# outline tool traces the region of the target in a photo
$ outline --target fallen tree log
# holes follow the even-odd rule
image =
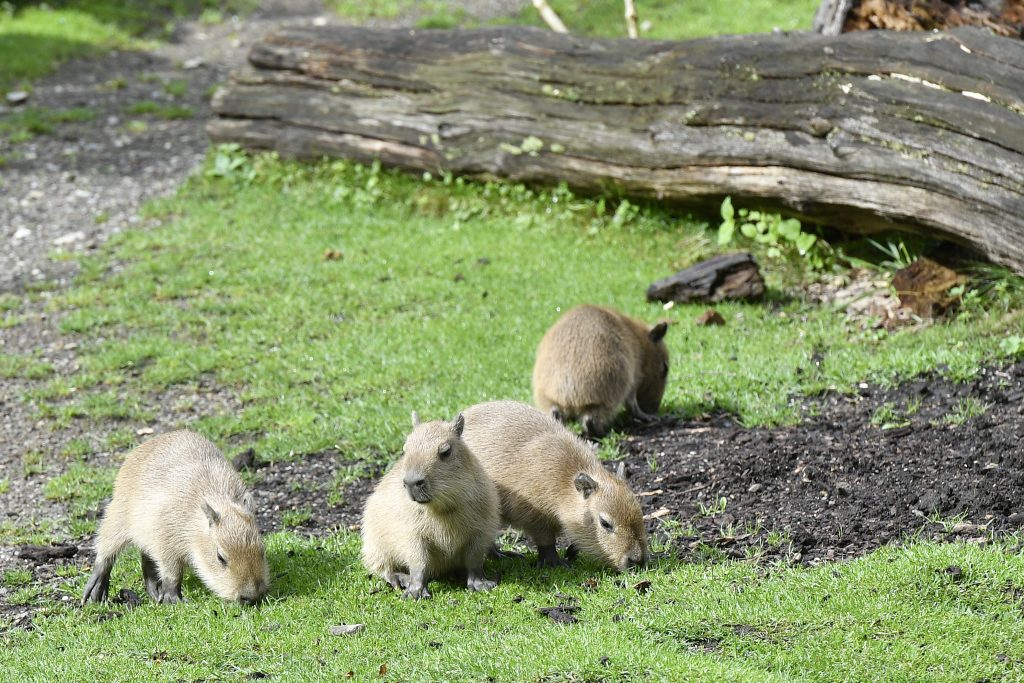
[[[449,31],[376,30],[342,27],[286,28],[255,44],[249,58],[253,68],[236,74],[213,98],[217,117],[207,127],[212,138],[299,157],[342,156],[412,169],[549,184],[563,181],[581,191],[715,206],[725,195],[860,234],[901,228],[967,244],[995,261],[1024,270],[1024,43],[968,28],[945,33],[858,32],[832,37],[811,34],[732,36],[681,42],[594,39],[515,27]]]

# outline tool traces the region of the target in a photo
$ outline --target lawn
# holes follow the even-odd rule
[[[991,308],[912,332],[881,334],[847,322],[843,313],[771,293],[767,303],[719,306],[729,323],[724,329],[694,325],[700,306],[677,306],[667,311],[643,302],[646,283],[715,250],[708,224],[654,208],[616,207],[559,190],[539,192],[516,186],[417,178],[343,162],[302,165],[226,149],[213,153],[207,167],[174,198],[150,207],[165,224],[156,230],[126,232],[99,255],[86,259],[77,285],[50,299],[66,333],[80,345],[80,370],[67,376],[42,373],[33,359],[4,362],[8,373],[36,373],[39,416],[57,428],[90,424],[121,442],[163,410],[167,426],[192,426],[233,452],[252,444],[262,459],[288,459],[334,447],[354,462],[387,462],[398,452],[412,408],[426,417],[449,417],[468,404],[495,397],[527,399],[534,344],[560,311],[584,300],[613,304],[649,320],[667,316],[674,324],[667,338],[673,361],[665,409],[684,417],[728,409],[751,425],[797,420],[793,397],[832,388],[850,392],[860,380],[893,381],[942,365],[963,378],[1002,355],[1001,338],[1022,328],[1018,316]],[[819,680],[947,680],[1006,675],[1023,655],[1016,578],[1024,561],[1010,542],[984,547],[927,544],[887,549],[852,563],[808,569],[660,560],[652,569],[620,579],[585,564],[571,571],[542,572],[512,560],[488,564],[504,581],[493,595],[473,595],[442,583],[430,603],[406,604],[359,568],[356,535],[342,529],[321,539],[279,532],[268,543],[275,585],[269,605],[257,610],[222,605],[194,582],[185,586],[190,605],[127,610],[118,606],[77,610],[47,591],[27,584],[14,598],[45,606],[32,632],[7,631],[0,666],[27,675],[114,680],[141,678],[242,680],[260,672],[281,680],[312,680],[325,674],[379,679],[382,665],[395,680],[596,680],[603,677],[787,680],[803,674]],[[57,537],[88,532],[87,510],[109,491],[111,470],[77,465],[52,482],[45,495],[68,502],[73,519],[50,530]],[[175,420],[172,397],[197,392],[200,381],[236,398],[238,410],[214,411],[197,421]],[[570,600],[579,607],[579,624],[550,625],[535,610]],[[137,564],[125,559],[115,572],[114,586],[142,587]],[[111,445],[76,441],[65,457],[82,460]],[[348,638],[328,635],[331,624],[366,623],[365,632]],[[62,591],[74,598],[86,579],[85,570],[69,571]],[[646,578],[650,593],[632,588]]]
[[[151,426],[196,428],[232,455],[252,446],[261,460],[299,460],[328,450],[357,467],[390,463],[399,451],[414,409],[425,419],[449,418],[468,404],[495,398],[529,399],[533,353],[543,332],[564,310],[583,301],[613,305],[649,321],[668,319],[672,367],[662,411],[685,420],[724,410],[750,426],[800,423],[806,398],[825,391],[854,392],[859,383],[889,384],[937,369],[959,380],[1024,351],[1020,279],[988,270],[992,288],[963,291],[960,311],[943,323],[890,333],[847,318],[844,311],[806,301],[797,285],[817,276],[799,255],[777,260],[755,248],[770,286],[765,301],[716,305],[725,327],[696,325],[705,305],[662,307],[643,300],[648,283],[717,252],[717,219],[549,189],[404,174],[341,161],[300,164],[222,146],[176,196],[147,207],[158,228],[123,232],[96,253],[81,258],[81,274],[69,290],[25,293],[30,305],[45,306],[75,349],[77,364],[58,370],[39,354],[0,352],[0,378],[17,378],[43,427],[72,435],[62,453],[24,453],[25,472],[53,473],[42,495],[67,504],[68,519],[4,521],[1,542],[85,541],[96,525],[91,513],[112,487],[109,453],[124,453]],[[854,561],[809,567],[737,561],[680,561],[672,534],[658,536],[653,566],[620,577],[582,561],[570,570],[538,570],[529,561],[489,560],[485,569],[502,583],[490,594],[471,594],[455,584],[436,582],[430,602],[406,602],[360,568],[358,535],[334,528],[319,536],[280,531],[267,538],[273,582],[269,600],[257,609],[222,603],[190,577],[182,606],[75,605],[89,571],[87,556],[61,568],[56,589],[26,570],[5,573],[9,604],[38,606],[31,630],[6,628],[0,612],[0,669],[5,680],[245,680],[574,681],[586,680],[905,681],[1020,680],[1024,656],[1024,560],[1016,537],[950,545],[907,541]],[[717,6],[705,24],[693,2],[673,13],[669,3],[640,3],[657,38],[806,26],[815,2]],[[619,3],[553,2],[568,22],[621,11]],[[127,552],[115,569],[111,588],[143,591],[137,553]],[[21,301],[0,297],[0,326],[18,326]],[[552,623],[538,608],[569,607],[577,623]],[[365,624],[358,635],[333,636],[331,625]],[[611,455],[620,435],[614,433],[601,447]],[[1,22],[22,20],[40,10],[23,10]],[[0,505],[11,483],[0,480]]]
[[[194,15],[222,17],[230,13],[250,11],[255,5],[254,0],[57,0],[48,3],[19,1],[0,4],[0,94],[15,88],[31,88],[31,81],[52,72],[60,63],[72,58],[99,54],[114,49],[146,49],[154,38],[167,36],[176,19]]]
[[[1024,655],[1024,625],[1019,612],[1023,558],[1008,546],[921,545],[881,550],[862,560],[814,569],[760,568],[739,563],[699,564],[663,561],[644,572],[620,578],[590,567],[546,572],[509,560],[489,565],[502,573],[502,584],[490,594],[473,594],[450,584],[435,584],[430,602],[409,602],[367,577],[358,566],[358,540],[347,534],[311,541],[279,533],[269,539],[268,551],[275,582],[269,601],[259,610],[226,605],[193,584],[185,586],[189,603],[170,608],[147,603],[130,611],[122,606],[55,607],[30,630],[3,633],[0,666],[9,680],[266,680],[537,681],[623,680],[850,681],[915,681],[1016,680]],[[540,607],[576,607],[577,623],[555,624],[539,613]],[[115,569],[113,586],[142,584],[137,563]],[[359,623],[366,627],[357,635],[331,636],[330,626]]]
[[[767,303],[720,304],[726,327],[696,325],[702,305],[680,305],[667,310],[643,300],[646,284],[715,251],[714,234],[705,223],[652,208],[576,198],[566,190],[538,191],[502,184],[478,185],[443,179],[420,180],[375,168],[334,161],[308,166],[224,150],[179,196],[150,208],[167,221],[162,229],[124,233],[101,255],[85,260],[77,286],[52,298],[51,306],[62,314],[61,326],[81,347],[79,372],[53,377],[34,392],[42,415],[58,424],[115,416],[130,426],[145,426],[163,399],[210,379],[237,399],[238,410],[208,415],[193,425],[235,451],[254,445],[263,459],[290,458],[335,447],[352,459],[387,460],[402,443],[411,409],[431,417],[450,416],[466,405],[503,396],[529,401],[532,357],[540,337],[562,311],[585,300],[615,306],[647,320],[668,319],[672,370],[664,408],[684,418],[724,409],[750,425],[794,423],[801,416],[793,397],[829,390],[854,391],[859,381],[894,382],[942,365],[955,377],[968,378],[983,364],[1003,354],[1000,334],[1021,330],[1020,315],[998,311],[961,316],[949,323],[891,335],[848,321],[844,313],[772,290]],[[30,358],[14,357],[3,362],[11,373],[40,371]]]

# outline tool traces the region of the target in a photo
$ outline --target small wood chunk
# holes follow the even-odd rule
[[[699,326],[709,326],[713,325],[720,326],[725,325],[725,319],[720,313],[713,309],[708,309],[695,319],[695,324]]]
[[[49,546],[35,545],[23,545],[17,550],[17,557],[30,560],[38,564],[43,564],[50,563],[58,559],[65,559],[73,557],[78,553],[78,547],[73,544],[66,543]]]
[[[764,282],[756,262],[750,253],[736,253],[716,256],[649,285],[646,296],[648,301],[673,301],[681,303],[696,301],[716,302],[726,299],[755,299],[764,294]]]
[[[908,266],[898,271],[893,277],[892,286],[899,297],[902,306],[922,318],[931,318],[942,314],[956,299],[948,293],[951,288],[964,282],[966,278],[928,258],[919,258]]]

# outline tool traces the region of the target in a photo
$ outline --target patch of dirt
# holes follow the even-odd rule
[[[959,385],[937,377],[925,377],[889,390],[863,386],[857,396],[831,395],[805,402],[809,412],[820,414],[797,427],[746,430],[724,414],[700,423],[663,423],[636,430],[622,443],[630,484],[640,495],[646,514],[692,523],[691,536],[678,537],[682,559],[719,554],[736,558],[758,556],[810,563],[858,556],[889,542],[917,534],[939,540],[960,538],[984,544],[993,532],[1020,531],[1024,523],[1024,363],[984,371],[973,381]],[[673,530],[651,519],[650,529],[663,537]],[[772,544],[771,531],[783,532],[788,542]],[[983,407],[985,413],[964,420],[965,414]]]
[[[308,456],[295,462],[257,463],[251,478],[259,526],[264,533],[286,529],[300,533],[323,534],[339,529],[358,529],[363,505],[383,471],[382,467],[369,469],[345,483],[336,483],[340,473],[346,473],[352,464],[334,450]],[[302,521],[285,526],[285,513],[294,513]]]

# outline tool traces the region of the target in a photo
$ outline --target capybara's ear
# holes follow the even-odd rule
[[[582,493],[585,499],[589,497],[597,488],[597,482],[585,472],[581,472],[574,478],[574,485],[577,490]]]
[[[668,329],[668,322],[662,321],[652,327],[649,333],[649,337],[651,341],[656,343],[663,339]]]
[[[420,419],[418,413],[415,411],[411,411],[411,419],[413,428],[417,427],[420,423]]]
[[[460,412],[456,417],[453,422],[452,430],[457,437],[461,437],[464,427],[465,420],[463,414]]]
[[[211,526],[219,524],[221,517],[219,513],[207,502],[203,500],[202,508],[209,521]]]

